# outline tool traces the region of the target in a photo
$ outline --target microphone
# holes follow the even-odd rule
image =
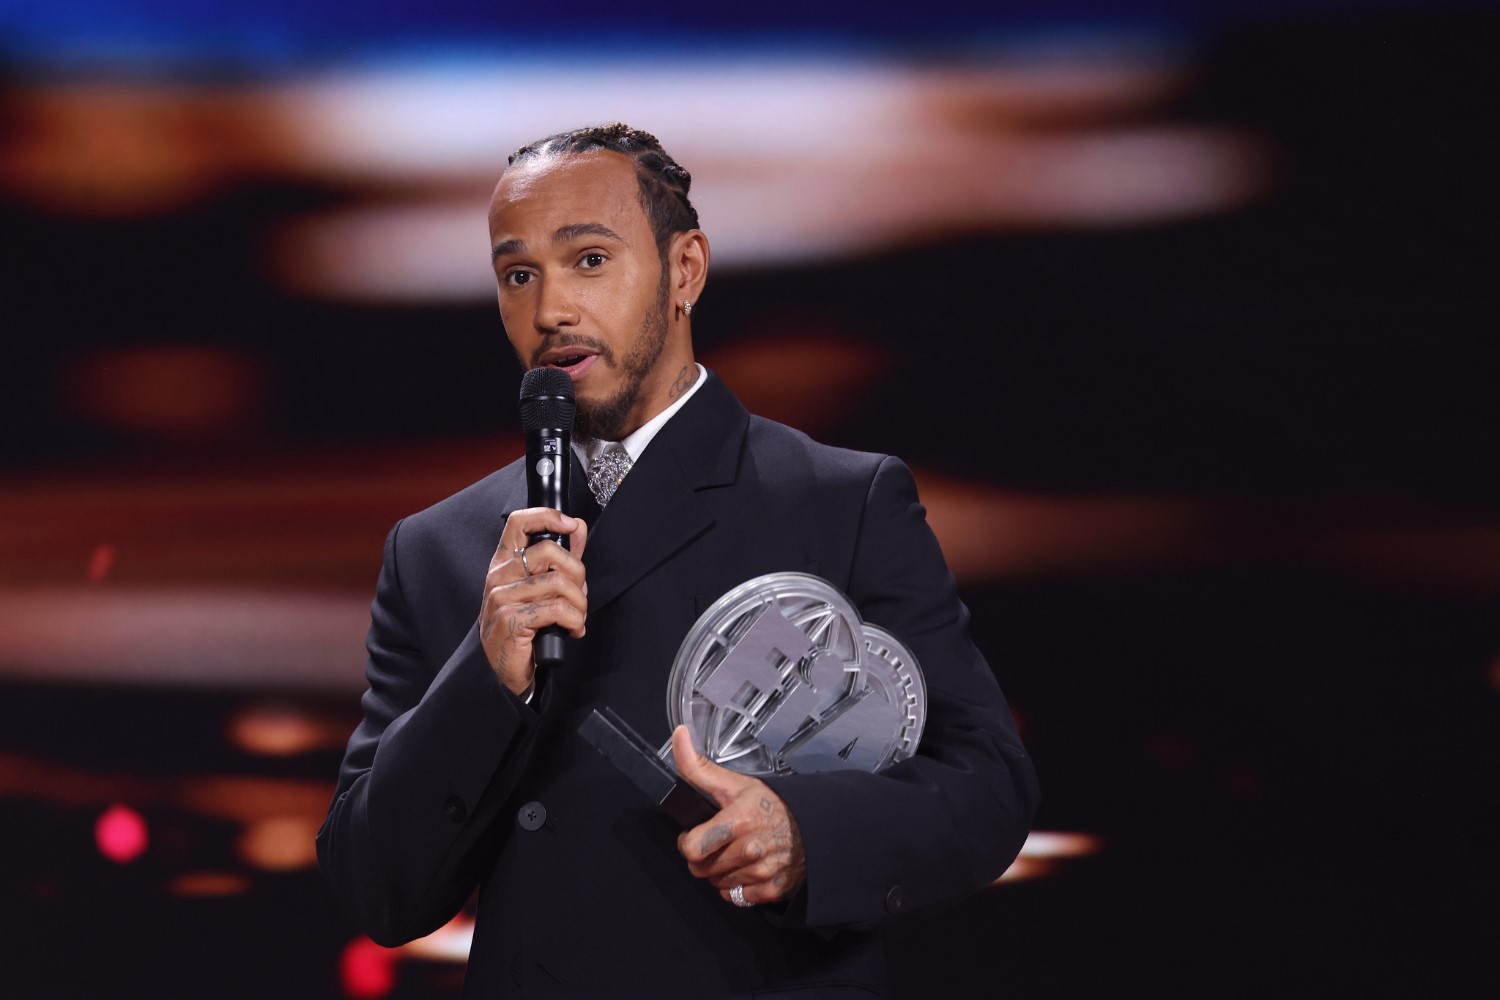
[[[569,374],[556,368],[542,367],[526,371],[521,382],[519,408],[526,445],[526,471],[528,506],[552,508],[566,513],[571,464],[571,439],[576,409],[574,384]],[[538,631],[534,647],[537,666],[558,666],[562,663],[564,630],[553,624]],[[549,531],[528,535],[528,545],[544,540],[556,541],[565,549],[569,548],[569,536]]]

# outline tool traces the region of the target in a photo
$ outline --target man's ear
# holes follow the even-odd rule
[[[710,256],[710,247],[706,236],[699,228],[674,234],[668,246],[667,263],[671,271],[670,282],[672,299],[680,306],[683,301],[696,303],[701,295],[706,282]]]

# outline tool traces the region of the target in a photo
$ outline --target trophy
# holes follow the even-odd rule
[[[850,769],[878,771],[915,754],[926,717],[926,693],[921,671],[912,653],[889,632],[863,621],[849,600],[826,580],[805,573],[779,572],[754,578],[725,593],[692,626],[677,653],[667,685],[667,716],[671,727],[686,723],[696,750],[720,765],[756,777]],[[579,732],[679,823],[690,826],[711,817],[718,807],[677,777],[668,744],[655,752],[608,708],[593,711]]]

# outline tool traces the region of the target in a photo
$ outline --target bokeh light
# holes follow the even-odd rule
[[[189,345],[138,346],[81,357],[72,367],[65,389],[75,411],[93,420],[130,432],[176,438],[210,437],[228,432],[253,430],[261,407],[264,375],[258,363],[236,352],[220,348]]]
[[[119,864],[127,864],[135,860],[147,850],[149,838],[146,822],[139,813],[125,805],[115,803],[100,815],[95,824],[95,838],[98,849],[106,858]]]
[[[315,839],[319,824],[316,820],[295,816],[278,816],[252,822],[238,841],[239,852],[246,862],[258,868],[271,871],[291,871],[316,865]]]
[[[359,1000],[375,1000],[390,993],[396,982],[395,953],[377,944],[368,938],[361,936],[351,941],[342,952],[339,962],[340,978],[345,996]]]
[[[336,726],[325,720],[316,720],[305,711],[284,703],[259,702],[247,706],[230,718],[227,734],[231,742],[249,752],[265,756],[279,757],[290,756],[321,748],[341,746],[348,735],[342,732],[342,722]]]

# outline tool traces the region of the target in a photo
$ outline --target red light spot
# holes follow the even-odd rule
[[[91,555],[87,571],[87,581],[96,584],[102,582],[108,574],[113,564],[115,553],[114,546],[109,544],[101,544],[96,547]]]
[[[95,824],[95,838],[99,851],[107,858],[119,864],[126,864],[136,859],[146,850],[148,843],[147,827],[143,818],[135,811],[123,805],[117,804],[112,806],[101,815]]]
[[[340,956],[340,975],[345,995],[358,1000],[371,1000],[387,995],[395,984],[394,952],[382,947],[366,937],[359,937],[351,941]]]

